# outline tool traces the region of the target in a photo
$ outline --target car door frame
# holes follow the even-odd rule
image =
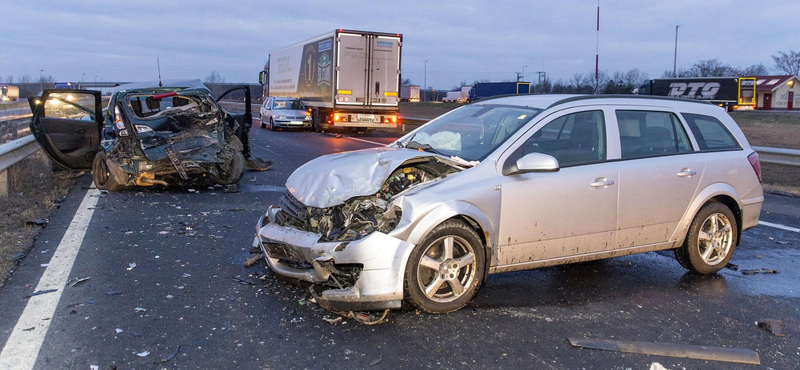
[[[41,119],[47,118],[45,104],[46,106],[47,97],[52,94],[84,94],[93,95],[95,102],[94,107],[95,113],[95,117],[94,121],[85,121],[88,130],[96,132],[97,144],[95,148],[89,148],[95,150],[95,154],[101,149],[100,145],[102,138],[102,131],[104,123],[104,117],[102,105],[102,97],[100,91],[90,90],[62,89],[45,89],[40,96],[29,98],[29,103],[32,109],[33,114],[31,119],[30,128],[32,134],[42,148],[45,153],[58,167],[68,170],[91,170],[94,155],[92,155],[92,160],[88,160],[86,165],[80,165],[73,163],[62,157],[66,157],[59,150],[55,148],[54,143],[50,137],[45,131],[41,125]],[[54,119],[72,121],[75,123],[83,123],[84,121],[50,117]],[[89,123],[94,122],[94,125]]]
[[[236,135],[240,138],[242,138],[244,132],[252,127],[252,103],[250,89],[249,85],[239,85],[229,88],[222,93],[214,100],[219,104],[223,97],[232,92],[241,89],[245,91],[245,112],[242,114],[233,114],[229,112],[220,105],[223,110],[237,121],[238,125],[236,129]]]
[[[682,115],[680,111],[672,107],[666,106],[626,104],[612,104],[608,106],[611,118],[617,130],[617,140],[620,151],[619,159],[616,160],[621,163],[620,172],[622,176],[624,163],[629,161],[650,160],[681,156],[702,155],[703,151],[699,149],[699,145],[694,134]],[[662,155],[634,158],[622,158],[621,151],[621,137],[619,133],[619,123],[617,120],[616,111],[635,111],[658,112],[671,114],[677,118],[687,137],[691,148],[691,152],[677,153],[671,153]],[[635,242],[630,245],[626,245],[623,235],[619,235],[617,242],[618,250],[633,248],[648,251],[667,249],[672,248],[678,239],[681,221],[685,218],[687,213],[699,191],[702,177],[705,167],[705,162],[697,174],[691,176],[697,176],[698,183],[695,188],[688,201],[685,209],[680,218],[676,223],[676,227],[668,233],[667,240],[650,243]],[[621,208],[623,202],[622,195],[627,179],[622,178],[620,182],[620,198],[619,200]],[[618,214],[618,220],[617,227],[619,232],[623,233],[623,227],[621,218]],[[642,228],[648,226],[642,224]],[[680,172],[680,168],[676,171]]]
[[[563,167],[570,168],[598,165],[607,165],[615,163],[620,157],[619,138],[619,133],[616,125],[610,125],[609,122],[617,122],[611,120],[609,115],[614,113],[605,105],[579,105],[553,111],[540,118],[533,124],[528,127],[509,144],[505,146],[498,158],[496,165],[496,169],[501,185],[506,182],[505,177],[518,175],[504,175],[504,168],[509,160],[515,160],[512,156],[520,146],[524,144],[531,136],[553,121],[567,115],[590,111],[602,111],[605,126],[606,148],[606,160],[599,162]],[[532,256],[526,261],[510,263],[503,263],[513,259],[503,255],[503,242],[502,237],[506,234],[502,228],[508,227],[508,222],[503,221],[503,212],[501,203],[500,218],[498,224],[498,265],[493,268],[493,272],[512,271],[561,264],[566,260],[578,261],[602,258],[606,254],[613,253],[613,249],[607,249],[574,255],[567,254],[555,257],[550,256],[540,257]],[[611,233],[608,242],[613,247],[616,236],[616,207],[613,212],[614,222],[608,225],[609,230],[602,231]],[[572,237],[564,237],[546,240],[561,243],[568,243]],[[617,192],[617,187],[601,191],[609,190]],[[558,171],[549,175],[558,176]],[[510,250],[511,244],[510,240],[507,245]],[[588,180],[587,187],[592,180]],[[617,193],[615,200],[619,198]]]

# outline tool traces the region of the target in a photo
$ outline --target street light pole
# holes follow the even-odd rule
[[[42,74],[44,70],[42,69],[40,69],[40,93],[43,93],[43,76]]]
[[[675,32],[675,44],[674,55],[673,74],[673,78],[677,78],[676,70],[677,56],[677,51],[678,33],[679,25],[676,25]]]
[[[84,81],[85,73],[86,72],[82,73],[81,83],[81,87],[83,90],[83,85],[85,84]]]
[[[427,66],[428,60],[425,60],[424,65],[424,82],[423,91],[426,91],[423,101],[426,101],[427,99]]]

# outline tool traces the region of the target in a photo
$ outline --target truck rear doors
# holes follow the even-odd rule
[[[337,105],[368,106],[397,106],[399,99],[401,40],[401,35],[392,36],[350,31],[338,31],[337,36],[337,61],[335,99]]]

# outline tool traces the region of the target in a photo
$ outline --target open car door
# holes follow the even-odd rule
[[[241,101],[242,97],[237,95],[242,94],[244,99],[245,106],[244,113],[237,113],[235,114],[231,113],[226,109],[227,112],[238,122],[238,126],[236,130],[236,136],[242,139],[246,130],[249,130],[252,125],[252,109],[251,102],[250,87],[246,85],[242,85],[240,86],[236,86],[229,89],[222,93],[216,100],[218,103],[225,97],[229,95],[236,97],[235,101]],[[235,94],[233,93],[240,91],[241,89],[241,93]]]
[[[95,155],[100,147],[101,128],[103,123],[103,117],[100,91],[61,89],[44,90],[41,97],[34,97],[29,99],[33,114],[30,127],[32,133],[48,157],[61,168],[71,170],[90,170]]]

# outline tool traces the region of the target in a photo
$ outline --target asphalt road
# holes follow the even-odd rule
[[[409,310],[393,312],[385,325],[365,326],[348,319],[333,325],[322,319],[336,317],[320,309],[303,289],[273,277],[262,263],[246,268],[255,223],[267,206],[278,198],[285,180],[296,167],[319,155],[369,147],[394,140],[386,134],[352,138],[305,132],[271,132],[254,126],[251,137],[254,154],[277,162],[269,172],[246,172],[238,194],[209,189],[177,190],[135,190],[104,194],[89,189],[90,177],[83,176],[35,242],[31,252],[0,291],[0,343],[3,357],[31,363],[35,369],[87,369],[96,364],[100,369],[299,368],[439,368],[646,369],[655,361],[670,369],[796,368],[800,362],[800,272],[795,268],[800,260],[800,233],[762,225],[745,233],[732,261],[740,270],[724,269],[719,275],[703,277],[687,274],[667,251],[581,264],[490,276],[475,300],[462,310],[448,315],[428,315]],[[568,340],[572,336],[746,348],[760,352],[762,367],[571,348]],[[800,199],[768,194],[761,220],[800,229]],[[61,271],[67,278],[90,277],[82,284],[28,298],[50,275],[64,264],[60,244],[80,248],[70,269]],[[763,319],[783,319],[786,337],[776,337],[753,323]],[[779,274],[743,275],[741,269],[774,268]],[[35,338],[44,338],[37,355]],[[85,237],[75,237],[85,222]],[[10,343],[11,335],[26,341]],[[162,363],[179,348],[178,355]]]

